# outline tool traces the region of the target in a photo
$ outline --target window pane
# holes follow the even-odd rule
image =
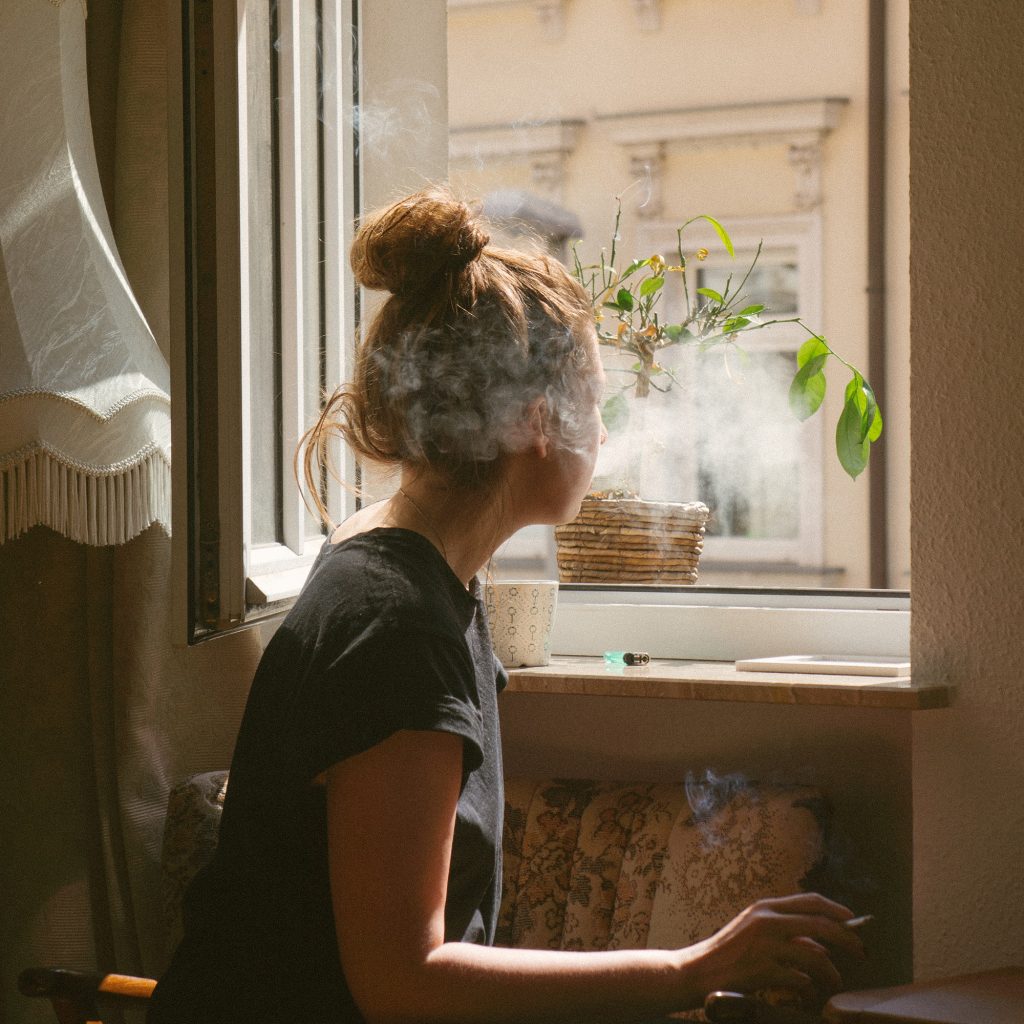
[[[750,353],[727,381],[728,401],[722,401],[722,372],[702,361],[698,369],[695,390],[696,445],[698,453],[698,493],[712,512],[707,527],[708,536],[797,539],[799,534],[799,502],[800,472],[799,425],[794,423],[784,397],[796,366],[791,353]]]
[[[866,5],[721,5],[699,0],[641,14],[636,5],[600,0],[542,17],[533,5],[449,0],[450,180],[462,196],[481,199],[496,241],[540,246],[566,260],[575,239],[584,263],[610,257],[617,196],[623,216],[616,240],[616,266],[656,253],[678,265],[676,228],[689,218],[708,213],[722,221],[736,245],[736,260],[729,259],[715,230],[704,220],[689,225],[682,239],[689,290],[734,288],[764,242],[742,291],[775,319],[802,319],[848,361],[867,372],[866,226],[871,205],[863,170],[867,165],[868,26]],[[635,357],[604,347],[612,403],[606,407],[610,436],[598,464],[595,488],[634,491],[646,500],[706,503],[712,511],[701,557],[702,584],[869,586],[868,474],[851,483],[837,462],[833,437],[849,372],[835,359],[827,366],[827,391],[822,411],[801,425],[788,409],[788,389],[807,331],[793,324],[745,334],[736,345],[700,352],[697,342],[657,353],[665,372],[642,401],[630,393]],[[896,586],[908,585],[904,510],[904,438],[896,414],[887,421],[890,577]],[[889,244],[903,252],[906,122],[893,89],[886,145],[892,163]],[[512,541],[497,562],[498,576],[553,572],[551,532],[536,528]],[[658,312],[665,319],[681,315],[682,275],[668,275]],[[907,305],[906,267],[893,264],[886,286],[893,311]],[[905,332],[890,330],[886,365],[900,367],[909,360]],[[738,60],[722,60],[739,38],[758,40]],[[905,395],[891,391],[887,407],[897,410]],[[906,45],[904,36],[893,32],[890,45]]]
[[[301,132],[301,159],[304,169],[302,209],[303,218],[304,324],[300,337],[302,346],[302,423],[311,425],[317,419],[324,388],[324,238],[323,187],[324,157],[322,27],[317,5],[308,4],[303,10],[301,45],[301,65],[303,102]],[[320,520],[305,509],[302,516],[302,534],[305,538],[316,537],[322,530]],[[291,453],[288,453],[289,492],[295,490],[291,485]]]
[[[286,415],[308,425],[316,420],[324,387],[324,295],[322,38],[317,5],[301,3],[295,18],[293,9],[272,1],[251,5],[247,12],[247,157],[249,220],[249,341],[250,407],[251,538],[254,544],[292,544],[286,533],[286,503],[295,500],[292,463],[294,445],[286,427]],[[282,60],[283,40],[292,38],[279,24],[282,16],[289,17],[296,48],[294,59]],[[301,511],[301,537],[314,537],[322,531],[318,517]],[[281,299],[284,281],[292,298],[286,311]],[[282,245],[282,231],[289,231],[293,244]],[[285,331],[284,315],[295,316]]]
[[[276,52],[271,40],[278,37],[271,3],[250,5],[248,26],[247,103],[248,119],[246,124],[249,223],[249,322],[248,341],[250,388],[251,537],[254,543],[272,543],[281,540],[281,401],[279,318],[279,250],[277,234],[276,153],[277,125],[273,115],[276,90]]]

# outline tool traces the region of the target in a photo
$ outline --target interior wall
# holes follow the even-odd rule
[[[0,546],[0,617],[3,652],[0,679],[0,747],[4,769],[0,774],[0,819],[3,823],[0,856],[0,1020],[43,1021],[53,1017],[48,1005],[29,1004],[16,993],[15,980],[19,971],[44,957],[72,967],[91,968],[110,947],[108,932],[93,927],[95,907],[104,903],[98,823],[90,731],[90,649],[101,652],[109,635],[109,554],[68,541],[42,526]]]
[[[913,600],[912,653],[915,676],[954,683],[958,698],[949,710],[919,714],[913,730],[915,971],[920,977],[1021,962],[1024,951],[1024,801],[1024,456],[1024,416],[1018,301],[1024,293],[1024,269],[1015,248],[1024,233],[1024,122],[1023,7],[1015,0],[911,0],[911,22],[912,520]]]

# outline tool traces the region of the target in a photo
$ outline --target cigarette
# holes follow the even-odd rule
[[[860,928],[865,925],[871,923],[874,919],[874,915],[871,914],[867,914],[849,919],[844,922],[845,927],[855,930]]]
[[[649,664],[650,660],[650,655],[646,652],[614,651],[606,651],[603,656],[605,663],[629,666],[640,666]]]

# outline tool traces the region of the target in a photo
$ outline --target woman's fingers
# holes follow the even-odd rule
[[[785,914],[778,917],[781,928],[792,937],[804,936],[857,959],[863,959],[865,955],[862,941],[857,934],[835,920],[821,916],[805,914]]]
[[[817,893],[798,893],[787,896],[764,899],[759,904],[783,913],[817,915],[830,918],[837,921],[845,921],[853,918],[854,914],[850,909]]]
[[[848,909],[817,894],[807,893],[793,896],[761,900],[748,909],[748,913],[769,932],[780,933],[788,938],[805,936],[856,959],[864,959],[864,947],[859,935],[844,923],[852,917]]]
[[[822,992],[833,993],[842,988],[842,978],[829,957],[828,951],[823,946],[806,937],[799,937],[792,940],[785,958],[788,963],[810,977]]]

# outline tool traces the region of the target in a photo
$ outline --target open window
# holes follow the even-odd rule
[[[296,485],[293,460],[298,440],[315,418],[325,391],[347,377],[357,318],[374,300],[356,289],[346,259],[357,215],[429,179],[446,177],[445,4],[427,3],[413,20],[400,0],[241,0],[235,5],[188,0],[171,24],[182,103],[171,117],[172,312],[175,452],[175,601],[179,630],[190,642],[278,613],[295,597],[324,538],[321,523],[306,507]],[[329,475],[316,483],[332,518],[338,522],[357,507],[357,493]],[[344,450],[330,453],[340,479],[358,486],[361,470]]]

